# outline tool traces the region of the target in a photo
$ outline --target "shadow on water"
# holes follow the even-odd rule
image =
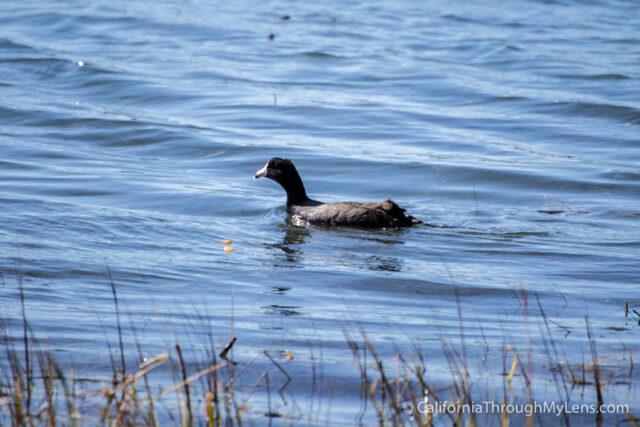
[[[265,247],[279,249],[283,254],[276,254],[276,259],[280,262],[284,262],[283,267],[294,267],[294,264],[300,262],[302,259],[303,252],[300,247],[302,245],[311,237],[310,231],[304,227],[289,224],[288,221],[283,224],[279,225],[279,227],[284,233],[282,241],[274,244],[265,243]]]
[[[403,271],[404,262],[401,257],[388,255],[394,246],[404,245],[408,229],[372,229],[356,227],[346,227],[324,226],[312,225],[289,216],[279,227],[284,234],[281,242],[264,245],[270,248],[277,248],[283,253],[276,256],[277,261],[287,263],[283,266],[291,267],[295,264],[304,261],[302,246],[311,241],[314,236],[321,242],[326,244],[313,246],[312,253],[308,254],[312,259],[323,258],[323,263],[335,266],[339,268],[395,272]]]
[[[323,258],[323,263],[332,265],[340,268],[395,272],[399,272],[403,270],[404,261],[399,257],[386,255],[391,251],[391,247],[406,244],[405,237],[409,230],[401,229],[371,229],[355,227],[338,227],[309,225],[289,216],[278,227],[283,234],[281,241],[274,243],[264,243],[266,248],[279,250],[274,257],[278,267],[294,268],[305,261],[305,252],[302,247],[315,237],[325,244],[313,246],[312,253],[307,254],[311,259]]]

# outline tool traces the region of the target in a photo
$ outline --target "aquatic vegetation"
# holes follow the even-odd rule
[[[289,372],[288,364],[298,359],[285,348],[277,357],[262,349],[256,349],[252,358],[241,362],[233,359],[233,348],[242,337],[232,336],[227,343],[215,346],[212,337],[203,332],[208,345],[183,345],[178,338],[166,345],[166,352],[145,358],[142,344],[136,338],[134,356],[129,353],[131,345],[123,340],[123,327],[130,326],[135,334],[135,326],[120,324],[121,310],[115,283],[110,280],[118,334],[117,350],[107,343],[112,370],[110,379],[79,378],[75,368],[58,363],[53,349],[31,329],[25,310],[21,279],[18,275],[19,298],[23,308],[21,330],[13,330],[1,318],[3,356],[0,360],[3,374],[0,378],[0,421],[13,425],[164,425],[168,423],[186,426],[197,425],[221,426],[260,423],[276,418],[285,422],[331,423],[330,403],[335,391],[332,381],[329,387],[315,387],[315,372],[322,367],[321,360],[308,359],[313,375],[301,379],[317,389],[317,396],[308,397],[309,401],[291,400],[288,388],[295,379]],[[508,345],[507,338],[500,348],[490,348],[486,341],[480,344],[470,342],[466,334],[463,307],[458,299],[459,343],[443,338],[428,345],[440,347],[448,363],[451,378],[447,383],[433,376],[432,368],[420,345],[413,340],[408,351],[397,350],[395,356],[385,358],[369,339],[365,330],[353,324],[342,324],[343,339],[353,355],[353,370],[359,373],[360,383],[351,385],[360,392],[361,405],[353,414],[354,420],[382,425],[484,425],[489,422],[506,426],[513,421],[528,425],[542,425],[550,416],[566,425],[572,425],[577,413],[598,424],[639,425],[631,405],[619,403],[626,398],[631,399],[636,389],[632,350],[626,347],[600,357],[586,317],[585,326],[589,340],[589,354],[567,355],[551,331],[550,323],[538,298],[521,291],[519,297],[522,304],[522,325],[529,333],[524,345]],[[327,412],[302,415],[292,407],[312,408],[314,398],[327,404]],[[536,332],[544,343],[544,354],[535,354],[528,345]],[[628,384],[628,396],[609,395],[609,384]],[[543,402],[536,399],[539,394],[547,397],[548,376],[556,392],[555,399]],[[472,348],[482,348],[483,360],[471,362]],[[266,362],[270,369],[254,369],[258,361]],[[486,370],[483,374],[472,366],[479,362]],[[530,299],[535,299],[535,310],[529,307]],[[276,408],[272,395],[281,399]]]

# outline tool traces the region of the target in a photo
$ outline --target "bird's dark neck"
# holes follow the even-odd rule
[[[289,176],[287,180],[283,182],[278,183],[283,187],[287,194],[287,206],[299,204],[308,200],[304,186],[301,179],[296,172],[295,176]]]

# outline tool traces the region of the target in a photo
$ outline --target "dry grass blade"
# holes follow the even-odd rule
[[[601,426],[602,420],[602,413],[600,412],[600,408],[603,404],[602,388],[600,378],[600,372],[595,344],[595,342],[592,337],[591,331],[588,319],[589,318],[585,317],[585,321],[587,332],[587,336],[589,341],[589,345],[593,363],[593,367],[594,379],[596,389],[598,409],[596,413],[596,423]]]
[[[191,405],[191,400],[189,386],[189,382],[187,382],[186,367],[183,358],[181,349],[178,343],[175,347],[178,358],[183,381],[183,387],[185,395],[185,402],[187,410],[185,424],[190,427],[193,423],[193,417]]]
[[[173,392],[198,379],[203,376],[211,373],[227,365],[229,362],[225,361],[217,364],[204,369],[192,375],[181,382],[169,388],[154,396],[153,400],[156,401],[169,394]]]

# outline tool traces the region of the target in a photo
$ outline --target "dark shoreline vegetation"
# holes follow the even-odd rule
[[[109,272],[116,321],[117,343],[106,341],[112,370],[110,379],[79,378],[74,366],[60,363],[55,356],[55,344],[41,339],[29,324],[22,276],[16,273],[22,317],[21,328],[8,328],[6,319],[0,317],[1,339],[0,422],[12,425],[197,425],[222,426],[266,424],[289,425],[331,425],[331,406],[336,390],[332,375],[327,384],[317,385],[317,370],[322,368],[322,358],[310,357],[311,376],[302,380],[312,385],[311,399],[325,400],[326,412],[301,413],[288,388],[295,379],[288,372],[288,363],[297,363],[296,356],[284,349],[276,355],[261,349],[253,349],[254,356],[242,362],[233,359],[233,347],[242,337],[234,336],[232,322],[229,342],[216,344],[213,334],[203,331],[203,345],[183,345],[174,331],[175,341],[166,345],[166,352],[146,357],[144,347],[138,340],[133,322],[124,322],[116,286]],[[368,339],[366,331],[356,325],[340,325],[345,341],[353,356],[353,368],[360,378],[360,383],[352,385],[361,398],[361,406],[353,411],[353,425],[501,425],[541,425],[550,420],[556,425],[639,425],[632,402],[637,373],[631,348],[623,346],[612,353],[600,354],[587,317],[584,322],[589,345],[589,354],[568,354],[550,329],[553,321],[548,319],[538,297],[521,290],[517,292],[526,339],[519,347],[504,341],[500,349],[491,349],[487,342],[470,342],[465,335],[465,316],[459,296],[455,295],[458,311],[459,343],[440,336],[439,345],[448,363],[451,381],[430,381],[429,364],[418,345],[411,339],[409,349],[397,349],[394,357],[384,358]],[[536,398],[541,381],[554,389],[555,398],[545,403]],[[472,369],[471,356],[479,348],[484,375]],[[617,396],[609,392],[609,385],[627,385],[627,396]],[[543,344],[544,354],[534,354],[530,343],[537,336]],[[252,366],[260,359],[268,363],[269,369],[256,371]],[[124,328],[130,328],[136,342],[124,342]],[[626,306],[624,314],[635,322],[636,311]],[[613,408],[608,414],[592,410],[603,405]],[[543,404],[553,406],[553,413],[540,413]],[[490,406],[503,406],[503,411],[486,412]],[[426,403],[431,405],[439,414],[428,414]],[[584,413],[571,412],[571,406],[584,409]]]

